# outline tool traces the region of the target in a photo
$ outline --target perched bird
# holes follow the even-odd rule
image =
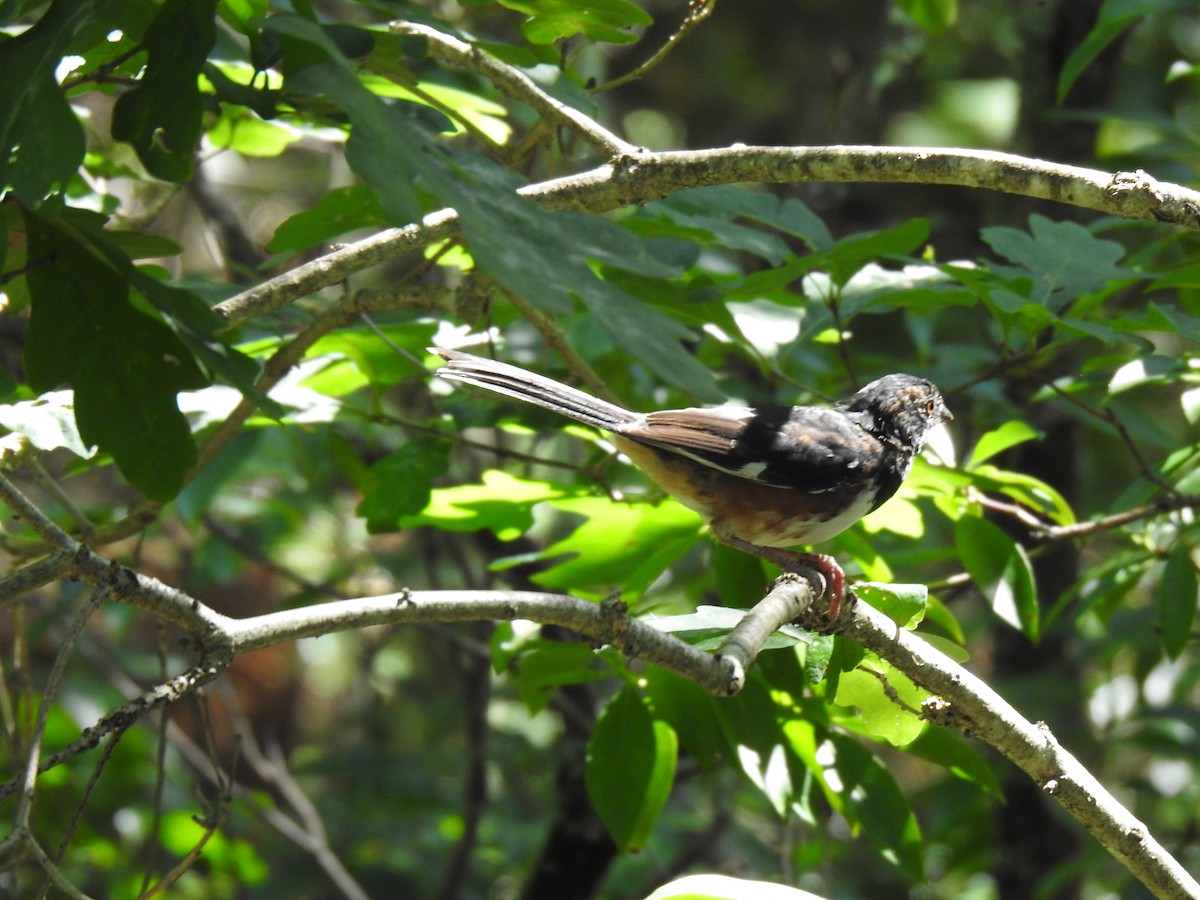
[[[890,498],[905,479],[931,428],[953,418],[935,384],[907,374],[890,374],[870,383],[835,407],[781,406],[689,408],[641,413],[630,411],[548,378],[511,365],[459,351],[430,348],[447,363],[436,371],[441,377],[485,388],[542,407],[613,434],[614,445],[663,489],[703,517],[719,540],[791,571],[814,567],[825,579],[830,618],[837,617],[844,591],[844,572],[830,555],[786,550],[794,545],[819,543],[834,537]]]

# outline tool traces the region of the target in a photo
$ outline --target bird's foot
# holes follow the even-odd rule
[[[845,594],[845,573],[835,559],[828,554],[812,553],[755,545],[737,538],[722,538],[730,545],[775,564],[785,571],[807,578],[814,572],[821,577],[824,587],[822,595],[827,601],[827,608],[823,616],[828,624],[822,631],[832,628],[840,615]]]

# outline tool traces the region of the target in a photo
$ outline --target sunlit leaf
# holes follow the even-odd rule
[[[551,504],[560,511],[584,517],[583,523],[567,537],[545,549],[543,556],[549,560],[567,553],[570,558],[534,576],[534,582],[549,587],[568,587],[606,591],[618,589],[628,598],[637,596],[662,574],[663,570],[701,539],[702,523],[695,513],[674,502],[653,504],[629,502],[617,503],[601,496],[555,499]]]
[[[32,445],[42,450],[64,448],[81,457],[90,457],[96,449],[86,446],[79,434],[74,417],[74,396],[72,391],[50,391],[33,400],[4,405],[0,405],[0,426],[25,436]]]
[[[532,507],[547,500],[578,496],[584,490],[574,486],[522,479],[498,470],[489,470],[483,474],[481,483],[442,488],[433,491],[428,506],[420,513],[401,517],[395,523],[396,527],[407,528],[429,525],[452,531],[472,531],[488,528],[503,540],[512,540],[524,533],[533,523]]]
[[[685,876],[660,887],[648,896],[645,900],[824,900],[821,896],[796,888],[770,882],[749,880],[714,874],[702,874]]]
[[[1012,420],[980,436],[965,467],[971,469],[996,455],[1021,443],[1038,438],[1038,432],[1025,422],[1018,420]]]
[[[928,588],[923,584],[886,584],[867,582],[861,582],[854,585],[854,590],[859,597],[886,615],[903,628],[916,628],[924,616],[928,597]]]
[[[1036,640],[1040,630],[1040,616],[1031,564],[1023,549],[997,526],[977,516],[964,516],[955,523],[956,545],[963,562],[973,581],[999,618]]]
[[[884,741],[896,747],[905,747],[922,733],[928,725],[920,716],[921,705],[930,693],[913,684],[911,680],[888,663],[871,654],[856,668],[840,676],[834,702],[842,706],[856,707],[859,714],[850,725],[875,739]]]
[[[650,25],[653,21],[645,11],[627,0],[590,0],[586,3],[571,2],[571,0],[500,0],[502,5],[526,14],[529,18],[522,24],[522,32],[532,44],[546,44],[580,34],[596,40],[611,43],[628,43],[637,39],[638,35],[630,30],[635,27]]]

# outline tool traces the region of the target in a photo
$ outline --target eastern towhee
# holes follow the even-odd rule
[[[723,542],[794,572],[800,567],[816,569],[825,579],[830,619],[837,617],[844,591],[844,573],[832,556],[782,549],[796,545],[819,543],[832,538],[881,505],[897,491],[932,427],[952,418],[936,385],[907,374],[890,374],[872,382],[835,407],[780,406],[692,408],[641,413],[632,412],[545,377],[514,366],[459,351],[430,348],[447,362],[436,374],[535,404],[613,434],[615,446],[664,490],[707,520],[714,535]]]

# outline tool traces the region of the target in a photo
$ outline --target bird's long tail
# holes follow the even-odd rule
[[[459,351],[430,347],[431,352],[446,360],[446,364],[436,371],[439,376],[484,388],[545,408],[602,430],[617,431],[622,426],[638,420],[637,414],[541,375],[505,363]]]

